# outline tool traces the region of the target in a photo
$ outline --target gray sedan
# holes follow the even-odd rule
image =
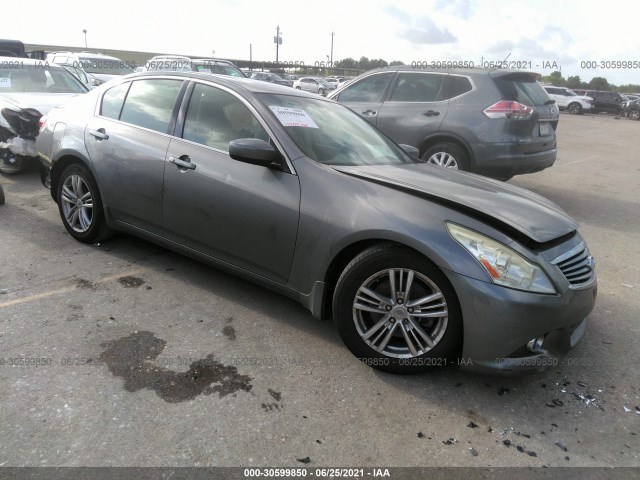
[[[333,317],[342,340],[355,356],[372,367],[396,373],[410,373],[453,362],[475,370],[504,371],[542,370],[553,364],[582,338],[597,294],[594,262],[572,219],[553,203],[529,191],[481,177],[419,162],[412,147],[397,145],[365,120],[343,106],[314,95],[263,82],[190,73],[134,74],[96,89],[71,106],[51,111],[36,146],[50,177],[51,192],[66,230],[80,242],[95,242],[119,231],[137,235],[261,284],[301,302],[318,320]]]

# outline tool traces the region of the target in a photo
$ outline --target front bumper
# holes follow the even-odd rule
[[[504,374],[542,371],[559,363],[560,359],[580,341],[586,331],[586,318],[594,307],[597,293],[597,283],[595,276],[589,287],[577,290],[567,288],[561,294],[543,295],[514,290],[446,271],[447,275],[458,295],[463,316],[464,328],[464,343],[460,364],[463,368],[479,372]],[[529,340],[544,337],[542,347],[534,353],[526,348]]]

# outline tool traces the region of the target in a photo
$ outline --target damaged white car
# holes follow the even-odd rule
[[[0,172],[7,174],[15,173],[25,169],[36,160],[35,139],[39,132],[40,119],[53,108],[67,103],[70,98],[86,93],[88,89],[63,67],[40,60],[12,57],[0,57]]]

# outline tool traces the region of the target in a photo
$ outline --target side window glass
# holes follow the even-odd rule
[[[127,83],[121,84],[110,89],[103,95],[100,113],[102,116],[118,120],[130,84],[128,81]]]
[[[371,75],[361,80],[347,88],[339,95],[339,102],[382,102],[384,99],[384,94],[388,86],[394,75],[394,72],[387,72],[383,73]]]
[[[184,139],[222,150],[227,152],[230,140],[242,138],[257,138],[269,141],[269,136],[252,112],[236,97],[225,91],[214,87],[198,84],[194,89],[189,104],[185,120],[183,135]]]
[[[174,105],[182,84],[181,80],[152,79],[133,81],[122,110],[120,120],[129,123],[163,133],[167,133]]]
[[[423,73],[400,73],[398,79],[397,83],[390,100],[402,102],[432,102],[437,101],[445,76],[443,75]]]
[[[448,75],[447,82],[447,91],[445,96],[444,94],[444,100],[453,98],[464,94],[472,90],[473,87],[469,78],[465,76],[455,75]]]

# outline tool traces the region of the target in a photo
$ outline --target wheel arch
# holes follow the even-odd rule
[[[462,149],[466,154],[469,161],[470,168],[473,170],[475,163],[475,157],[471,148],[467,141],[458,135],[452,132],[438,132],[424,138],[418,147],[420,151],[420,157],[431,147],[439,143],[452,143]]]
[[[408,249],[425,259],[439,269],[442,270],[440,263],[435,257],[435,252],[426,252],[424,248],[419,248],[415,245],[411,245],[412,242],[399,239],[392,239],[377,237],[354,241],[342,247],[331,260],[325,271],[323,285],[324,285],[321,302],[319,306],[319,311],[313,313],[315,317],[322,320],[328,320],[331,316],[332,304],[333,298],[339,277],[348,265],[358,254],[371,247],[382,244],[391,245]],[[456,293],[456,301],[458,301]]]
[[[57,202],[56,194],[60,177],[65,168],[69,165],[74,164],[80,164],[86,167],[92,174],[95,180],[96,176],[90,161],[75,151],[61,151],[52,164],[50,175],[51,183],[50,190],[53,200]]]

